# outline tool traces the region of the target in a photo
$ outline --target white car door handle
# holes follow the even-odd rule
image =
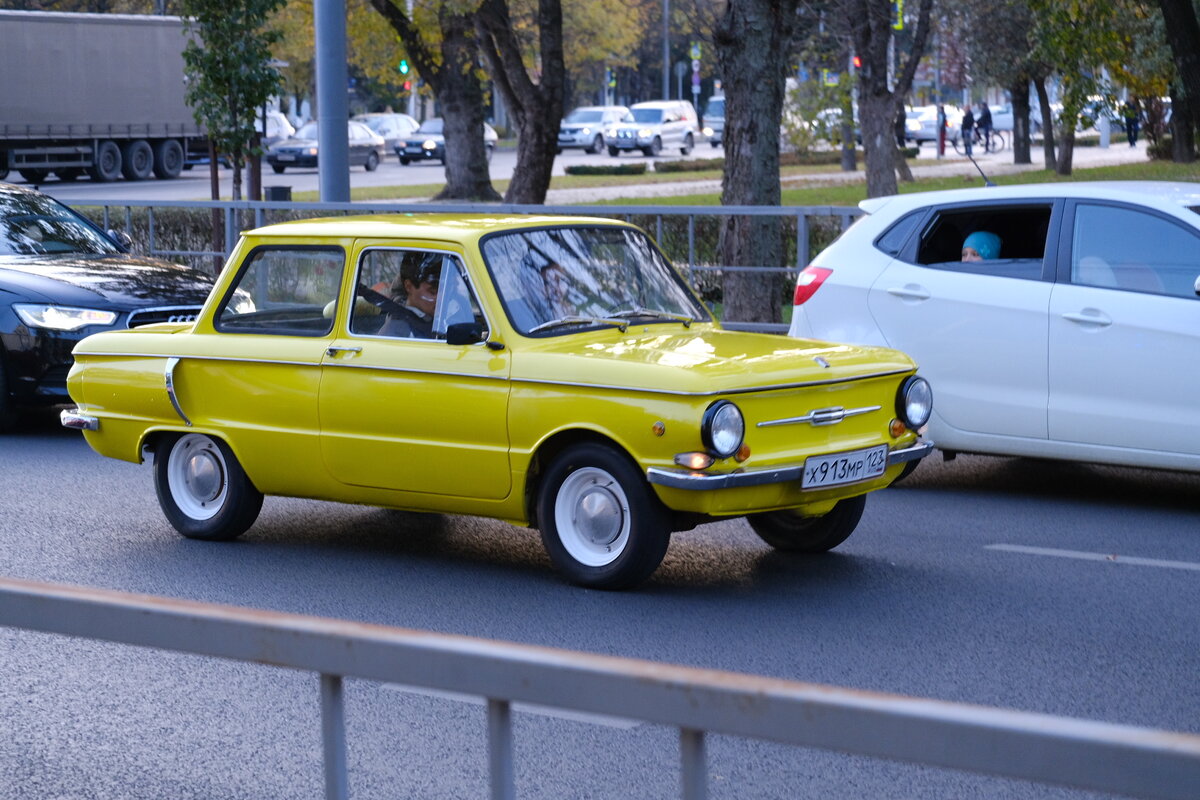
[[[891,295],[907,299],[925,300],[931,298],[929,291],[919,286],[909,284],[902,287],[892,287],[885,290]]]
[[[1077,313],[1073,312],[1064,313],[1062,317],[1067,320],[1078,323],[1100,327],[1106,327],[1112,324],[1112,319],[1102,312],[1096,309],[1089,308]]]

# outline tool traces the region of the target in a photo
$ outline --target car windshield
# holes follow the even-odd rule
[[[372,130],[383,135],[390,129],[395,127],[391,119],[383,117],[370,117],[359,120]]]
[[[709,320],[708,314],[646,236],[637,230],[612,227],[567,227],[512,232],[489,236],[481,247],[494,282],[512,322],[519,332],[528,334],[551,322],[550,331],[567,332],[601,324],[625,324],[631,321],[673,323]]]
[[[318,138],[319,127],[316,120],[305,123],[295,132],[295,138],[306,139],[312,139],[314,140]]]
[[[108,255],[120,253],[114,243],[84,219],[56,201],[46,196],[22,193],[0,193],[0,255],[31,255],[64,253]]]
[[[724,116],[725,112],[725,98],[723,97],[710,99],[706,107],[705,112],[705,116]]]
[[[630,113],[627,117],[627,120],[640,123],[657,123],[661,121],[664,113],[662,109],[650,108],[642,108],[640,109],[632,109]]]
[[[602,121],[603,115],[601,111],[597,110],[590,110],[576,109],[565,118],[564,122],[571,123],[596,123]]]
[[[430,134],[441,134],[443,131],[443,122],[442,118],[430,118],[420,124],[419,132]]]

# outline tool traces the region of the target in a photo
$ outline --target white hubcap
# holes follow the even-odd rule
[[[228,489],[226,465],[224,457],[214,441],[204,435],[190,434],[179,439],[172,448],[168,458],[168,484],[172,498],[183,513],[194,519],[201,520],[210,519],[220,511],[226,500]]]
[[[584,565],[594,567],[604,566],[613,562],[619,557],[627,545],[630,531],[630,517],[628,500],[621,486],[611,474],[599,468],[587,467],[573,472],[560,486],[555,503],[555,524],[561,542],[572,558]]]

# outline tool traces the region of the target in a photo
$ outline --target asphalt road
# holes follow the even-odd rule
[[[904,485],[872,495],[859,530],[835,552],[818,558],[774,554],[739,520],[675,535],[664,565],[640,591],[603,593],[567,586],[552,571],[534,532],[492,522],[269,497],[259,522],[237,543],[184,541],[170,529],[156,506],[151,467],[101,459],[74,433],[34,419],[27,432],[0,438],[0,575],[341,618],[1200,733],[1200,632],[1194,618],[1200,603],[1200,475],[963,456],[949,464],[929,459]],[[320,798],[323,793],[316,675],[10,630],[0,630],[0,796],[7,798]],[[485,709],[475,700],[413,693],[397,687],[350,680],[346,689],[350,787],[354,799],[486,797]],[[1088,793],[714,736],[709,743],[709,791],[712,798],[1084,798]],[[654,798],[678,796],[678,740],[673,729],[519,708],[515,716],[517,794],[524,798]]]

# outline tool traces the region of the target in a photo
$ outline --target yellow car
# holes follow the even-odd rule
[[[283,223],[245,233],[196,320],[93,335],[77,344],[67,389],[79,407],[63,412],[63,425],[80,429],[99,454],[138,463],[153,452],[157,493],[166,518],[184,537],[233,539],[253,525],[265,494],[496,518],[539,529],[552,562],[573,583],[602,588],[626,587],[646,579],[662,562],[671,534],[714,519],[744,516],[768,544],[789,551],[820,552],[839,545],[855,528],[869,491],[884,488],[933,446],[917,436],[931,412],[931,390],[908,357],[896,351],[723,330],[642,230],[620,221],[590,218],[430,214],[365,216]]]

